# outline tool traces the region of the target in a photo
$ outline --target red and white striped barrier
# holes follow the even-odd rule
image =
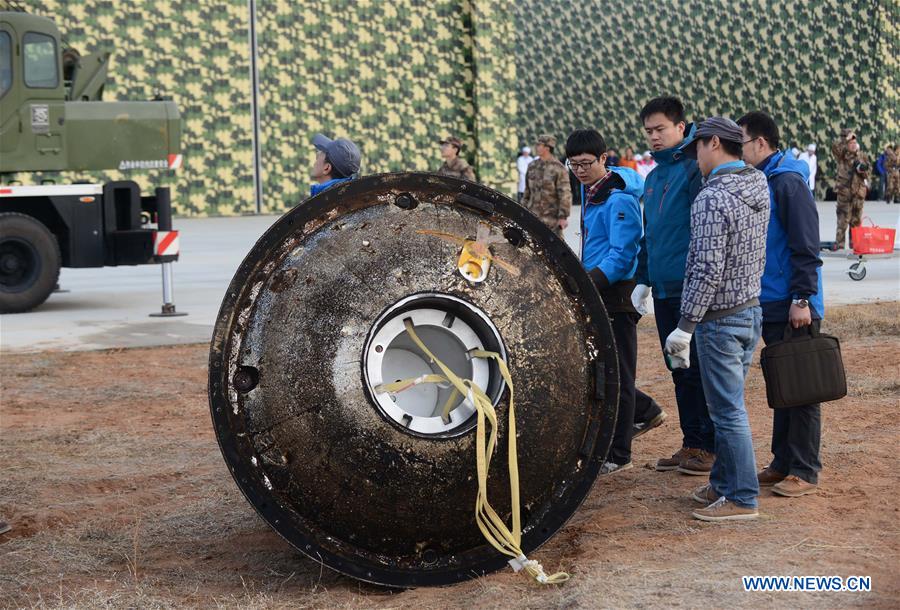
[[[156,231],[154,235],[154,256],[165,256],[178,255],[180,246],[179,243],[179,231],[174,230],[172,231]]]

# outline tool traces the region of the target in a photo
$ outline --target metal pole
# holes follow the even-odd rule
[[[174,312],[175,307],[174,306],[173,271],[171,262],[162,263],[162,272],[163,302],[164,300],[163,308],[164,312],[168,307]]]
[[[185,316],[189,314],[182,312],[177,312],[174,302],[173,262],[165,262],[160,264],[162,276],[163,304],[159,313],[151,313],[149,317],[168,317]]]
[[[262,213],[263,205],[263,195],[261,175],[260,128],[259,101],[258,47],[256,31],[257,20],[256,9],[256,0],[248,0],[249,18],[250,68],[251,84],[252,143],[253,147],[253,177],[256,214]]]
[[[152,317],[171,317],[188,315],[183,312],[177,312],[174,302],[173,261],[161,263],[163,302],[160,313],[148,314]],[[172,231],[172,220],[170,192],[168,187],[160,187],[155,190],[157,206],[157,231]]]

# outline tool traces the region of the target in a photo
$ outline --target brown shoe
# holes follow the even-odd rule
[[[708,476],[711,471],[712,466],[715,460],[715,455],[707,451],[698,448],[693,455],[682,460],[677,467],[678,471],[685,474],[700,476]]]
[[[769,466],[768,466],[757,474],[759,487],[769,487],[774,485],[785,479],[786,475],[778,472],[773,469]]]
[[[718,493],[714,491],[711,484],[708,483],[696,489],[692,494],[691,498],[705,506],[707,506],[715,502],[721,497]]]
[[[686,447],[682,447],[670,458],[660,458],[657,462],[655,468],[658,471],[669,471],[677,469],[682,460],[700,450]]]
[[[754,508],[746,508],[738,506],[731,502],[726,497],[722,497],[717,500],[705,508],[693,511],[692,516],[697,519],[705,521],[714,522],[740,520],[750,520],[758,518],[758,511]]]
[[[775,484],[772,489],[773,493],[779,495],[787,497],[799,497],[805,495],[817,493],[817,485],[806,481],[794,475],[788,475],[781,481]]]

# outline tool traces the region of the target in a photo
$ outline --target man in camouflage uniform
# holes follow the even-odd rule
[[[535,148],[538,158],[529,165],[526,173],[525,188],[521,204],[539,218],[561,238],[568,223],[572,200],[571,188],[568,172],[561,162],[554,155],[556,138],[549,135],[542,135],[537,138]]]
[[[445,175],[465,179],[471,181],[475,181],[475,175],[473,170],[469,164],[463,159],[459,155],[463,146],[462,142],[458,137],[450,136],[440,141],[440,147],[441,155],[444,161],[437,173],[441,175]]]
[[[889,203],[900,203],[900,147],[895,145],[886,147],[884,164],[886,185],[885,194],[885,200]]]
[[[865,197],[867,192],[867,180],[870,168],[867,157],[860,149],[856,135],[851,129],[842,129],[840,137],[832,144],[832,152],[837,162],[837,176],[835,182],[835,189],[837,196],[837,226],[835,243],[836,249],[843,249],[848,225],[852,228],[860,225]]]

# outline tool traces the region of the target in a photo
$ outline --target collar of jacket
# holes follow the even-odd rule
[[[589,205],[600,205],[606,202],[613,190],[620,190],[625,188],[625,183],[622,177],[612,170],[608,170],[607,174],[591,187],[595,189],[591,195],[590,191],[592,189],[586,187],[586,203]]]
[[[767,176],[784,161],[784,152],[777,150],[770,155],[756,166],[756,168],[763,172]]]
[[[809,176],[809,165],[804,161],[796,159],[780,150],[777,150],[756,167],[763,172],[768,179],[778,175],[792,172],[801,176],[804,181],[808,180]]]
[[[311,187],[311,195],[314,196],[332,186],[339,183],[344,182],[351,180],[351,178],[335,178],[320,184],[313,184]]]
[[[695,138],[696,127],[694,123],[687,123],[685,127],[685,136],[683,140],[676,145],[672,147],[658,151],[651,152],[651,155],[656,162],[663,165],[672,164],[682,161],[685,157],[684,153],[681,149]]]
[[[749,171],[755,171],[755,168],[746,164],[739,166],[729,164],[733,162],[729,162],[716,167],[719,170],[703,178],[702,183],[706,186],[714,182],[727,175],[746,173]]]

